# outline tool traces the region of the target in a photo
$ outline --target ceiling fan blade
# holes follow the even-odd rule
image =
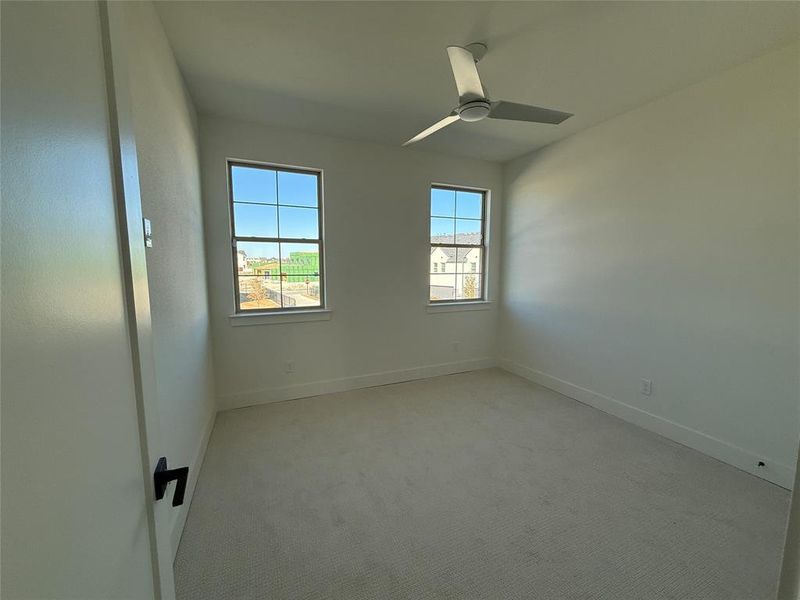
[[[559,124],[572,116],[572,113],[563,112],[545,108],[505,101],[492,102],[492,107],[488,116],[489,118],[533,122],[538,123]]]
[[[404,143],[403,146],[407,146],[423,139],[456,121],[460,119],[455,111],[444,118],[426,129]]]
[[[484,98],[485,94],[477,69],[474,56],[467,49],[457,46],[448,46],[447,51],[460,99],[468,98],[466,99]]]

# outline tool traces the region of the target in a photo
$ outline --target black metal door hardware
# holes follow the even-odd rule
[[[189,470],[188,466],[174,469],[167,469],[167,462],[166,457],[161,457],[158,461],[154,474],[155,497],[157,501],[164,497],[168,483],[173,480],[176,480],[176,487],[173,495],[172,506],[175,507],[183,504]]]

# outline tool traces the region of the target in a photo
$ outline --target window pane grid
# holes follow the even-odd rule
[[[283,300],[283,281],[281,276],[279,274],[278,278],[280,295],[280,304],[282,308],[285,304]],[[283,260],[281,248],[281,244],[278,242],[278,271],[280,274],[281,268],[282,263],[283,265]],[[278,230],[280,233],[280,216],[278,216]]]
[[[484,299],[486,202],[485,192],[432,185],[430,207],[430,237],[429,302],[452,302]]]
[[[318,208],[314,206],[303,205],[299,205],[276,202],[255,202],[247,201],[235,200],[233,205],[244,205],[267,206],[271,206],[273,207],[277,206],[291,208],[299,208],[312,210],[316,210]]]
[[[236,236],[234,241],[243,242],[268,242],[275,243],[279,242],[286,243],[314,244],[321,243],[322,239],[312,238],[300,238],[278,237],[262,237]]]
[[[229,162],[232,240],[233,244],[237,312],[323,307],[323,273],[322,258],[320,176],[319,172]],[[264,220],[263,212],[272,209],[275,221]],[[243,190],[247,198],[238,199],[237,190]],[[238,206],[251,210],[250,214],[237,210]],[[288,194],[288,201],[280,202]],[[260,216],[258,207],[264,207]],[[282,235],[288,232],[291,237]]]
[[[454,219],[463,220],[478,221],[482,221],[482,219],[478,217],[467,217],[461,216],[455,217],[452,215],[447,215],[437,214],[431,213],[431,217],[435,218]]]
[[[239,204],[245,205],[268,206],[278,206],[277,202],[258,202],[239,200],[235,200],[233,205],[241,205]]]

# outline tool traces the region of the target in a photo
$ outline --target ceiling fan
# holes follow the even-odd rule
[[[490,101],[481,83],[476,64],[486,54],[487,46],[482,43],[472,43],[465,47],[455,46],[448,46],[447,51],[459,96],[459,104],[450,114],[404,143],[403,147],[417,142],[459,120],[473,122],[487,118],[553,124],[559,124],[574,114],[540,107],[504,101]]]

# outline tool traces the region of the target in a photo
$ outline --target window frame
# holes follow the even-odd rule
[[[428,240],[429,248],[442,247],[457,248],[481,248],[481,273],[474,273],[480,276],[481,288],[481,295],[477,298],[446,299],[434,300],[430,299],[430,279],[432,275],[430,265],[430,252],[428,256],[428,306],[471,303],[488,303],[487,269],[488,259],[487,226],[489,219],[488,211],[490,190],[486,189],[459,185],[436,183],[431,183],[428,188],[427,215]],[[431,220],[434,216],[431,211],[431,193],[434,189],[481,194],[481,243],[478,245],[453,243],[453,244],[431,242]],[[455,214],[456,207],[454,207],[454,220],[458,218]],[[461,275],[471,274],[466,272]],[[454,230],[454,235],[458,234]]]
[[[231,243],[234,303],[235,315],[271,315],[290,312],[302,312],[327,311],[324,246],[323,189],[323,170],[314,168],[291,166],[279,164],[228,158],[226,162],[226,172],[228,192],[229,224],[229,234]],[[255,168],[272,171],[314,175],[317,179],[318,239],[309,239],[282,237],[236,236],[232,173],[233,167]],[[240,306],[240,296],[237,242],[250,242],[277,243],[280,251],[280,243],[317,244],[319,248],[319,286],[320,302],[318,306],[303,306],[245,309]],[[276,198],[276,211],[278,215],[278,233],[280,233],[279,224],[280,220],[279,211],[279,189]]]

